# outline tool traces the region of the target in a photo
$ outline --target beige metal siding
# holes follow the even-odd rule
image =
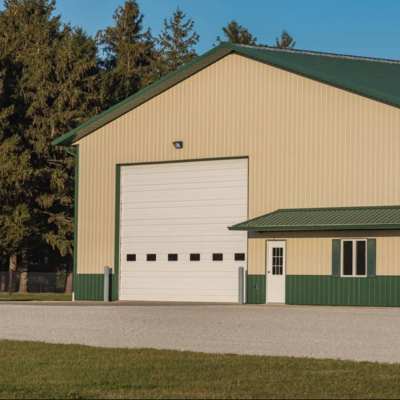
[[[80,141],[79,241],[78,261],[79,273],[101,273],[105,265],[114,265],[115,178],[116,164],[249,156],[249,218],[287,207],[321,207],[388,205],[400,204],[399,166],[398,155],[400,148],[400,110],[339,89],[236,55],[230,55],[157,97]],[[256,240],[249,242],[249,274],[260,274],[265,272],[264,244]],[[184,150],[176,151],[171,144],[176,140],[184,140]]]
[[[287,275],[332,275],[332,240],[351,238],[357,239],[377,238],[377,276],[400,276],[400,231],[396,230],[393,231],[357,231],[323,232],[299,232],[275,234],[269,233],[251,235],[250,243],[256,243],[256,246],[253,247],[259,258],[264,257],[266,240],[287,240]],[[250,253],[254,256],[254,252]]]

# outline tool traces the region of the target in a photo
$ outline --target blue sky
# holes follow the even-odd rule
[[[171,16],[178,5],[191,17],[195,20],[197,30],[201,37],[201,41],[197,48],[200,55],[212,47],[223,26],[233,18],[246,27],[263,43],[273,45],[276,36],[285,28],[297,39],[297,48],[301,49],[396,59],[400,59],[400,0],[395,0],[138,0],[145,15],[145,26],[151,27],[154,35],[162,28],[163,18]],[[57,0],[57,11],[62,14],[64,21],[84,27],[87,32],[94,35],[98,30],[112,24],[112,14],[117,7],[123,4],[123,0]]]

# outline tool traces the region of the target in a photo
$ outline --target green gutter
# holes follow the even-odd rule
[[[228,229],[231,231],[238,231],[261,232],[280,232],[315,231],[322,231],[363,230],[393,230],[400,229],[400,225],[396,224],[385,224],[381,225],[338,225],[316,226],[279,226],[257,227],[229,227]]]
[[[75,159],[77,156],[77,154],[71,151],[69,147],[66,147],[66,150],[67,154],[68,154],[74,157]]]

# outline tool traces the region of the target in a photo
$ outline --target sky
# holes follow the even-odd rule
[[[263,43],[274,45],[276,36],[280,35],[283,29],[287,29],[297,41],[296,48],[300,49],[392,59],[400,59],[400,0],[138,0],[145,17],[145,27],[150,27],[155,36],[163,26],[163,18],[170,17],[178,5],[188,16],[194,19],[196,29],[202,38],[197,48],[198,53],[202,54],[211,49],[222,29],[228,22],[234,19],[244,26]],[[89,34],[95,35],[98,30],[103,29],[113,23],[112,15],[117,7],[123,4],[124,0],[57,0],[57,12],[62,15],[63,21],[83,27]]]

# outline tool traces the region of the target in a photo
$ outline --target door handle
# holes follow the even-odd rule
[[[272,273],[270,272],[272,271],[268,271],[268,274]]]

